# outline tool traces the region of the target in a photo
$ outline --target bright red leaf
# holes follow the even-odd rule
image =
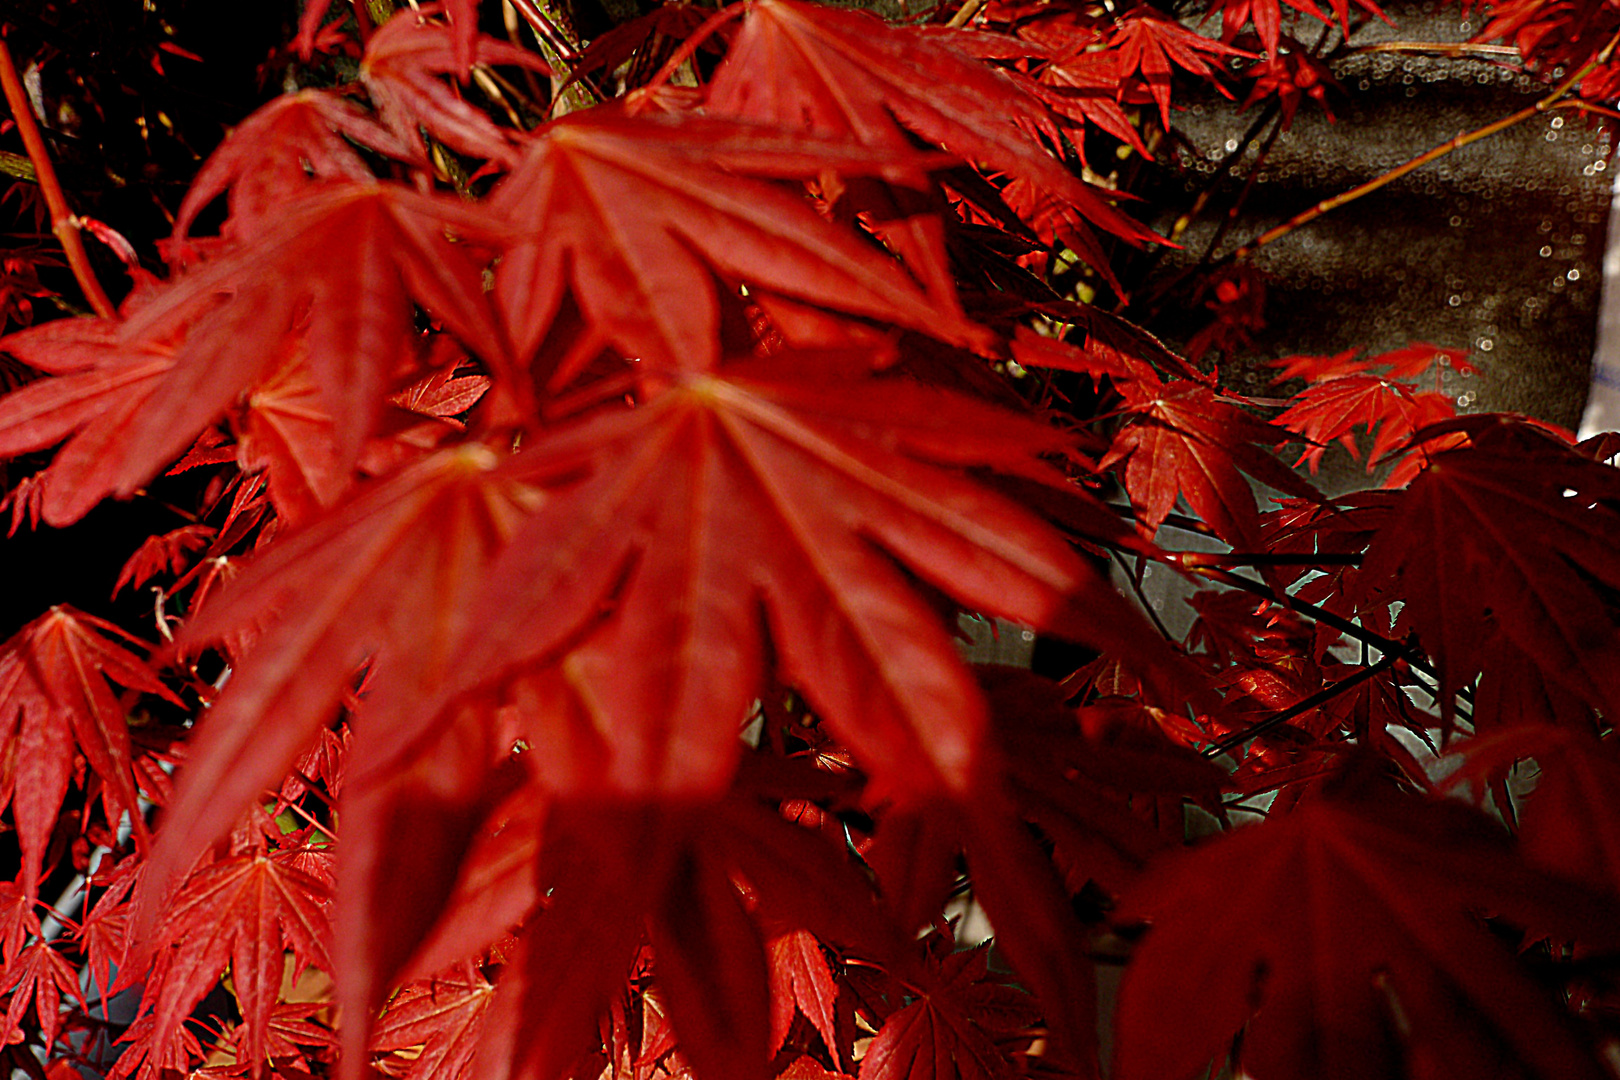
[[[631,358],[689,370],[709,370],[719,362],[719,279],[729,287],[739,283],[833,310],[907,326],[955,342],[984,343],[987,333],[969,325],[957,310],[929,300],[903,270],[857,235],[824,220],[800,197],[768,180],[816,177],[823,169],[886,177],[916,185],[937,158],[804,136],[769,126],[693,116],[663,117],[588,113],[551,124],[492,198],[491,211],[512,223],[513,239],[496,273],[496,289],[521,357],[533,354],[556,318],[565,291],[570,291],[589,325],[588,337],[550,378],[554,386],[569,380],[607,344]]]
[[[14,761],[0,771],[0,808],[10,802],[23,855],[22,888],[31,899],[36,893],[44,854],[69,786],[76,754],[81,754],[102,783],[102,801],[107,820],[114,825],[128,812],[135,834],[145,839],[146,829],[135,786],[126,717],[112,683],[175,700],[142,658],[125,646],[133,641],[112,624],[60,605],[39,617],[0,647],[0,741]]]

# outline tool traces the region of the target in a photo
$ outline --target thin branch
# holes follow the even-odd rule
[[[985,0],[966,0],[946,24],[949,28],[960,28],[968,24],[979,12],[985,4]]]
[[[1375,677],[1393,666],[1397,658],[1392,654],[1387,654],[1374,665],[1360,670],[1286,709],[1215,742],[1202,753],[1209,758],[1216,757],[1238,745],[1324,704],[1340,694]]]
[[[339,842],[339,837],[328,827],[322,824],[296,803],[289,803],[286,808],[302,819],[310,826],[319,831],[334,843]]]
[[[1427,659],[1404,642],[1379,634],[1320,607],[1285,594],[1281,597],[1265,583],[1214,567],[1193,569],[1193,571],[1293,610],[1340,631],[1355,640],[1403,660],[1414,670],[1423,672],[1438,682],[1439,673]],[[1471,690],[1462,687],[1458,693],[1466,700],[1472,701]]]
[[[116,310],[92,270],[80,234],[80,221],[69,206],[34,118],[29,100],[19,77],[8,45],[0,38],[0,85],[13,115],[52,220],[53,232],[62,245],[70,267],[83,293],[99,316],[115,318]]]
[[[1552,107],[1556,109],[1572,109],[1584,112],[1588,112],[1620,120],[1620,110],[1615,109],[1576,99],[1561,101]]]
[[[1620,40],[1618,33],[1592,60],[1558,84],[1551,93],[1527,107],[1473,131],[1460,134],[1375,178],[1336,196],[1322,201],[1267,231],[1235,251],[1226,261],[1238,261],[1329,212],[1358,199],[1456,150],[1488,137],[1556,107],[1585,76],[1610,57]]]
[[[1186,532],[1213,537],[1214,533],[1207,524],[1196,518],[1172,512],[1163,519],[1162,524]],[[1107,503],[1108,508],[1133,519],[1137,517],[1135,507],[1128,504]]]
[[[1133,572],[1125,563],[1122,555],[1119,551],[1110,549],[1110,555],[1120,566],[1129,580],[1139,603],[1163,638],[1171,642],[1176,641],[1160,618],[1154,605],[1142,589],[1140,581],[1140,556],[1137,571]]]
[[[1340,54],[1349,55],[1373,53],[1395,53],[1417,55],[1434,55],[1450,58],[1477,57],[1518,59],[1521,55],[1517,47],[1466,42],[1392,41],[1352,47]]]
[[[1190,570],[1207,567],[1262,566],[1359,566],[1363,557],[1360,553],[1337,554],[1322,553],[1308,554],[1289,554],[1234,552],[1224,554],[1194,551],[1178,552],[1167,552],[1176,563]]]

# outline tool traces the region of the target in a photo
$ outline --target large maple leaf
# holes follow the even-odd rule
[[[912,135],[1024,182],[1063,208],[1063,239],[1106,278],[1112,274],[1091,226],[1138,244],[1156,240],[1155,235],[1114,208],[1103,195],[1071,173],[1039,143],[1041,134],[1060,145],[1059,126],[1038,96],[971,56],[974,44],[957,49],[937,37],[887,25],[869,15],[789,0],[762,0],[754,5],[710,87],[708,107],[718,113],[761,120],[873,147],[904,151],[913,146]],[[1010,51],[1019,55],[1024,46],[1012,41]]]
[[[477,267],[446,232],[489,238],[494,223],[477,208],[379,183],[332,182],[289,201],[250,243],[217,255],[183,275],[131,312],[117,331],[118,347],[130,357],[107,366],[134,379],[137,359],[172,348],[171,369],[160,374],[136,409],[128,402],[102,404],[111,375],[83,376],[100,412],[115,410],[117,439],[105,435],[95,442],[100,454],[74,473],[78,484],[54,522],[66,523],[109,492],[127,496],[188,446],[202,428],[220,417],[241,393],[272,374],[288,352],[287,337],[301,337],[328,416],[334,417],[334,455],[338,468],[351,469],[380,414],[396,367],[414,346],[413,302],[428,308],[497,370],[508,352],[485,295]],[[70,339],[51,352],[42,341],[29,350],[32,363],[76,362],[86,346]],[[84,331],[93,340],[107,331]]]
[[[1482,912],[1564,938],[1612,939],[1615,918],[1608,907],[1517,862],[1504,836],[1461,804],[1424,801],[1379,783],[1325,797],[1172,860],[1122,901],[1122,909],[1152,919],[1152,929],[1132,958],[1118,1000],[1116,1074],[1121,1080],[1186,1080],[1201,1073],[1247,1022],[1240,1059],[1245,1072],[1265,1080],[1348,1080],[1401,1075],[1465,1078],[1510,1075],[1562,1080],[1595,1080],[1604,1073],[1556,1006],[1477,917]]]
[[[816,357],[782,357],[686,379],[638,409],[599,416],[553,433],[512,462],[513,473],[552,490],[488,575],[462,655],[457,685],[472,689],[517,664],[569,652],[562,668],[597,729],[616,733],[600,770],[583,780],[591,789],[636,792],[723,790],[738,759],[737,732],[763,676],[765,629],[782,677],[800,690],[883,786],[963,790],[984,721],[982,701],[936,613],[898,571],[895,560],[970,607],[1161,660],[1157,640],[1053,530],[954,470],[967,465],[1044,476],[1031,454],[1054,444],[1049,430],[1016,415],[902,381],[841,376]]]
[[[380,483],[279,542],[253,563],[187,625],[175,646],[185,652],[262,630],[251,650],[239,649],[231,680],[213,705],[178,788],[154,858],[160,878],[187,864],[198,849],[226,832],[259,792],[279,786],[290,765],[330,721],[357,668],[373,654],[391,673],[376,691],[384,700],[432,697],[437,681],[454,662],[453,646],[468,615],[465,594],[509,532],[530,494],[494,469],[499,460],[485,448],[469,445],[433,455]]]
[[[496,272],[496,289],[521,357],[531,356],[556,318],[567,288],[591,327],[586,347],[551,377],[554,385],[570,378],[607,344],[641,361],[701,370],[716,365],[720,350],[717,277],[848,314],[883,320],[960,343],[984,344],[988,333],[969,325],[959,311],[927,296],[898,264],[855,233],[822,219],[802,197],[769,181],[815,177],[823,170],[879,175],[919,185],[941,156],[879,151],[759,124],[694,116],[628,117],[607,111],[570,116],[548,127],[490,201],[491,212],[509,223],[514,236]]]
[[[102,801],[107,821],[116,823],[128,812],[136,835],[144,843],[146,832],[133,774],[127,721],[112,683],[177,700],[142,659],[118,639],[131,640],[113,625],[62,605],[39,617],[0,647],[0,743],[8,760],[0,768],[0,808],[10,802],[22,851],[22,885],[31,898],[38,886],[41,864],[73,774],[75,754],[79,752],[102,783]]]
[[[61,526],[81,518],[106,494],[106,484],[95,479],[122,440],[124,431],[174,365],[174,343],[148,339],[131,348],[121,340],[121,324],[115,320],[63,319],[2,339],[0,347],[30,366],[49,375],[0,398],[0,453],[7,456],[49,448],[67,440],[44,474],[37,496],[39,515],[49,524]]]
[[[885,926],[872,926],[878,910],[869,886],[826,840],[747,800],[731,799],[711,804],[584,800],[560,805],[548,816],[538,878],[548,904],[526,927],[492,1001],[474,1072],[488,1080],[555,1080],[568,1072],[597,1039],[596,1017],[622,987],[643,934],[650,931],[657,982],[683,1053],[701,1074],[746,1080],[768,1076],[769,980],[759,920],[805,927],[827,942],[863,944],[865,955],[889,962],[899,958],[901,939]],[[746,909],[738,887],[745,888],[753,902]]]
[[[281,96],[261,108],[236,127],[197,173],[175,218],[176,255],[185,254],[184,244],[197,215],[219,195],[229,190],[230,229],[235,239],[254,237],[262,224],[274,219],[288,198],[303,193],[311,182],[342,180],[365,183],[375,179],[372,171],[349,140],[398,159],[410,159],[411,143],[400,140],[351,103],[328,91],[306,90]]]
[[[1620,516],[1612,507],[1620,492],[1620,476],[1528,423],[1490,416],[1463,418],[1419,433],[1429,439],[1465,432],[1471,445],[1436,455],[1401,497],[1392,517],[1372,540],[1360,572],[1357,596],[1363,602],[1398,598],[1405,601],[1396,627],[1412,629],[1440,672],[1440,706],[1449,728],[1456,693],[1479,675],[1487,641],[1499,632],[1550,679],[1608,715],[1620,711],[1620,618],[1591,582],[1620,588],[1620,559],[1605,538],[1620,534]]]

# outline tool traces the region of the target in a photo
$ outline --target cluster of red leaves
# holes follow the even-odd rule
[[[1311,383],[1275,421],[1129,322],[1059,296],[1028,268],[1067,248],[1107,288],[1112,247],[1155,241],[1059,153],[1103,136],[1143,154],[1138,104],[1169,125],[1171,76],[1245,54],[1135,4],[1111,17],[1074,4],[991,3],[982,29],[898,25],[800,0],[760,0],[705,21],[663,10],[599,48],[642,79],[618,97],[526,130],[497,124],[456,81],[472,65],[544,68],[537,56],[480,35],[467,2],[398,15],[370,34],[355,90],[289,93],[244,122],[204,167],[178,215],[169,277],[131,293],[115,319],[53,321],[0,340],[36,377],[0,400],[0,455],[56,450],[13,506],[57,526],[182,470],[212,477],[198,515],[134,553],[119,583],[155,588],[160,651],[67,607],[50,610],[0,649],[0,809],[9,810],[22,868],[0,891],[0,978],[9,1042],[139,1080],[186,1075],[511,1080],[611,1077],[1097,1077],[1097,959],[1129,954],[1113,1040],[1114,1077],[1183,1080],[1227,1058],[1258,1077],[1601,1077],[1616,1015],[1615,716],[1620,707],[1616,472],[1517,417],[1454,418],[1448,399],[1410,386],[1446,349],[1286,361]],[[1064,682],[963,663],[952,636],[964,610],[1089,644],[1100,657]],[[1186,641],[1165,640],[1087,557],[1104,550],[1214,579]],[[1406,485],[1332,502],[1274,454],[1300,436],[1309,462],[1360,427]],[[1067,430],[998,373],[1016,365],[1088,375],[1115,406],[1086,431]],[[1463,780],[1493,798],[1498,820],[1442,792],[1421,746],[1433,731],[1465,748]],[[1276,3],[1221,5],[1228,39],[1250,19],[1273,67],[1281,61]],[[1273,793],[1268,820],[1186,851],[1187,817],[1223,822]],[[949,917],[969,899],[996,929],[995,946],[958,950]],[[1527,758],[1543,772],[1514,841],[1510,771]],[[1230,553],[1175,553],[1154,541],[1181,527],[1211,533]],[[75,907],[41,923],[43,883],[76,875]],[[109,997],[139,997],[107,1068]],[[224,195],[229,213],[217,237],[189,235],[202,208]],[[685,36],[663,74],[630,62],[641,49]],[[1025,258],[966,250],[989,229]],[[1110,508],[1095,494],[1111,478],[1130,502]],[[1288,497],[1262,514],[1255,482]]]

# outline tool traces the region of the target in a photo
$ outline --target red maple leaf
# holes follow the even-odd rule
[[[284,955],[290,948],[297,971],[311,964],[329,971],[330,922],[326,908],[330,895],[330,853],[319,857],[329,868],[320,874],[308,872],[312,863],[293,848],[268,852],[250,841],[239,851],[194,870],[174,896],[165,903],[157,933],[143,940],[141,957],[154,963],[153,988],[143,995],[140,1010],[154,1021],[150,1039],[157,1045],[173,1044],[193,1007],[217,983],[228,964],[245,1031],[240,1041],[246,1066],[257,1077],[270,1057],[271,1026],[284,973]]]
[[[869,885],[820,837],[744,800],[678,806],[592,800],[556,806],[547,820],[540,879],[549,903],[525,930],[492,1001],[476,1068],[491,1076],[555,1080],[589,1052],[597,1036],[596,1017],[621,989],[645,929],[651,937],[657,983],[684,1056],[703,1074],[745,1078],[767,1076],[768,978],[759,918],[807,927],[824,941],[861,943],[867,955],[886,961],[899,957],[899,938],[881,923]],[[641,1057],[650,1061],[661,1055],[644,1034]],[[753,913],[744,906],[740,883],[753,899]]]
[[[278,788],[289,767],[331,719],[357,668],[372,654],[391,671],[376,693],[401,701],[424,700],[455,658],[449,650],[460,635],[457,621],[469,617],[464,594],[513,526],[530,494],[494,469],[499,459],[479,445],[469,445],[436,454],[378,484],[271,548],[193,618],[176,644],[179,650],[193,650],[263,628],[251,650],[238,658],[230,681],[210,710],[207,732],[194,745],[155,858],[162,876],[187,865],[198,850],[230,829],[243,809],[264,790]],[[276,619],[297,598],[294,616]]]
[[[860,1064],[859,1080],[899,1080],[926,1075],[942,1080],[1009,1080],[1018,1073],[1012,1054],[1028,1047],[1039,1012],[1032,998],[1006,981],[992,976],[988,970],[988,949],[984,947],[930,958],[914,1001],[887,1018]]]
[[[54,1052],[54,1044],[62,1023],[61,1004],[64,995],[82,1001],[77,966],[47,941],[38,939],[7,961],[0,984],[0,994],[11,994],[4,1020],[5,1032],[17,1031],[31,1006],[38,1021],[42,1045],[48,1054]]]
[[[818,940],[805,929],[792,929],[773,938],[767,943],[767,959],[770,975],[771,1011],[769,1051],[773,1056],[782,1049],[796,1016],[801,1014],[808,1019],[836,1061],[840,1052],[836,1008],[837,989]]]
[[[1423,374],[1440,361],[1472,375],[1472,369],[1465,360],[1466,349],[1445,349],[1419,342],[1398,350],[1365,359],[1355,359],[1355,349],[1330,357],[1292,356],[1269,362],[1282,369],[1274,383],[1305,374],[1312,382],[1274,422],[1305,437],[1310,443],[1295,466],[1308,463],[1314,475],[1330,441],[1339,440],[1354,458],[1359,456],[1353,432],[1358,426],[1374,438],[1367,455],[1368,471],[1387,460],[1391,451],[1406,444],[1418,429],[1453,417],[1456,409],[1448,395],[1437,392],[1421,392],[1407,381]],[[1385,486],[1399,486],[1410,480],[1411,472],[1399,469]],[[1388,368],[1381,376],[1368,373],[1374,367]]]
[[[1226,542],[1243,551],[1263,549],[1256,501],[1244,472],[1267,485],[1301,498],[1319,502],[1316,490],[1264,449],[1286,439],[1283,430],[1256,419],[1208,386],[1180,381],[1161,386],[1156,378],[1132,390],[1131,412],[1139,419],[1120,431],[1100,468],[1125,461],[1124,485],[1136,510],[1138,529],[1150,539],[1174,507],[1178,496]]]
[[[22,851],[23,889],[31,899],[38,885],[42,861],[68,788],[76,752],[81,754],[102,783],[101,797],[107,821],[116,823],[127,812],[144,847],[146,829],[136,792],[126,718],[112,683],[178,701],[146,663],[121,642],[136,643],[114,625],[61,605],[36,619],[0,647],[0,744],[12,749],[15,764],[0,771],[0,807],[10,802]]]
[[[720,358],[718,278],[831,309],[912,327],[952,341],[983,344],[987,333],[966,323],[959,311],[925,295],[902,269],[860,237],[821,218],[803,199],[767,180],[816,177],[822,169],[884,176],[915,184],[938,158],[812,137],[759,124],[694,116],[632,117],[590,111],[550,125],[491,199],[490,208],[516,231],[496,273],[496,289],[521,357],[533,353],[551,326],[569,286],[591,330],[551,377],[553,389],[572,378],[608,344],[644,362],[687,369],[711,369]]]
[[[112,591],[115,597],[126,585],[138,588],[159,574],[181,574],[196,554],[207,549],[216,535],[216,530],[209,525],[195,524],[184,526],[166,533],[149,537],[124,565]]]
[[[1169,117],[1172,64],[1206,79],[1222,93],[1227,93],[1216,79],[1210,61],[1225,57],[1252,58],[1252,54],[1203,36],[1147,7],[1138,7],[1122,17],[1107,45],[1118,57],[1119,72],[1125,78],[1138,71],[1161,115],[1161,122],[1166,131],[1171,127]]]
[[[484,113],[465,102],[442,75],[464,75],[469,63],[513,65],[550,73],[545,61],[535,53],[481,34],[470,36],[470,52],[465,20],[458,19],[449,25],[426,21],[441,5],[427,4],[401,18],[392,18],[368,41],[359,76],[377,108],[379,119],[423,165],[428,160],[420,142],[422,131],[460,152],[509,169],[516,160],[517,133],[497,128]]]
[[[173,255],[185,254],[189,230],[199,212],[228,189],[231,237],[241,241],[255,236],[264,224],[272,224],[289,195],[302,192],[312,183],[344,180],[366,184],[375,178],[370,168],[348,140],[401,160],[410,160],[412,143],[399,140],[349,101],[323,91],[307,90],[279,96],[235,127],[194,178],[176,217]]]
[[[0,399],[0,454],[10,455],[52,447],[67,440],[30,494],[34,516],[59,527],[82,517],[104,496],[106,489],[96,478],[129,426],[174,364],[173,342],[149,339],[131,348],[121,340],[121,325],[111,320],[72,319],[55,321],[3,339],[0,346],[26,364],[51,376],[23,386]]]
[[[402,1070],[394,1074],[409,1080],[456,1080],[468,1074],[476,1053],[484,1016],[493,994],[493,985],[470,963],[450,975],[407,985],[390,999],[385,1013],[371,1031],[371,1051],[380,1055],[415,1050]]]
[[[1530,1077],[1593,1080],[1604,1074],[1555,1005],[1475,915],[1480,911],[1571,937],[1616,925],[1599,904],[1517,862],[1503,836],[1461,804],[1422,800],[1376,782],[1360,788],[1353,768],[1337,792],[1170,860],[1122,901],[1122,910],[1152,919],[1152,928],[1133,956],[1118,1001],[1115,1075],[1122,1080],[1185,1080],[1201,1074],[1245,1024],[1240,1065],[1253,1076],[1334,1079],[1400,1074],[1406,1062],[1430,1075],[1466,1077],[1498,1074],[1503,1067]]]
[[[974,46],[955,48],[932,36],[892,27],[868,15],[786,0],[765,0],[754,5],[710,87],[707,106],[718,113],[766,121],[900,153],[913,146],[910,132],[973,163],[995,169],[1030,185],[1037,200],[1050,200],[1063,208],[1063,239],[1106,278],[1112,275],[1092,226],[1134,243],[1154,242],[1158,237],[1111,206],[1102,194],[1070,173],[1038,140],[1043,134],[1059,144],[1058,124],[1039,98],[1013,80],[973,58]]]
[[[1620,491],[1614,470],[1589,460],[1537,427],[1511,419],[1488,416],[1464,418],[1426,430],[1425,438],[1465,434],[1471,445],[1434,454],[1368,547],[1356,594],[1360,602],[1400,597],[1404,602],[1396,628],[1413,630],[1440,673],[1440,704],[1446,728],[1450,728],[1456,692],[1480,674],[1487,640],[1499,632],[1549,678],[1605,714],[1620,707],[1620,619],[1587,582],[1620,587],[1620,559],[1602,537],[1615,535],[1620,522],[1611,502]]]
[[[1245,23],[1252,21],[1256,34],[1272,65],[1279,59],[1279,42],[1284,39],[1281,34],[1281,6],[1278,0],[1215,0],[1209,11],[1220,10],[1222,22],[1222,40],[1231,43],[1237,38]],[[1315,17],[1326,23],[1332,21],[1313,0],[1286,0],[1298,12]],[[1376,5],[1362,4],[1363,9],[1377,13]],[[1345,0],[1337,0],[1336,9],[1345,9]],[[1292,114],[1285,100],[1284,107],[1288,116]]]
[[[1151,655],[1160,648],[1118,597],[1037,520],[950,470],[971,463],[1041,477],[1029,454],[1049,437],[1021,417],[897,380],[841,379],[817,357],[781,357],[688,379],[634,411],[606,413],[554,432],[513,461],[513,474],[554,489],[488,575],[458,671],[458,688],[497,679],[514,664],[567,649],[566,678],[595,722],[618,732],[606,761],[567,785],[630,792],[723,790],[738,760],[736,733],[763,676],[762,613],[784,680],[801,688],[834,733],[882,783],[906,789],[963,788],[983,723],[981,701],[935,613],[895,573],[892,557],[973,608]]]

